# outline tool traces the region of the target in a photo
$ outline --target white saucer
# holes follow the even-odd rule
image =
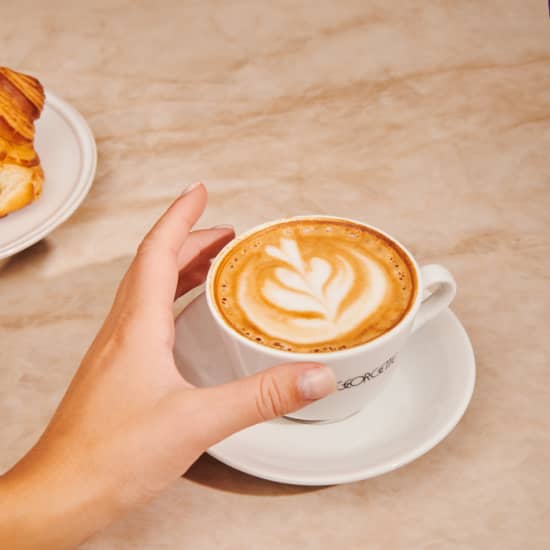
[[[64,221],[75,211],[84,199],[91,185],[95,173],[97,157],[96,146],[92,132],[83,117],[71,106],[50,92],[46,90],[46,102],[40,118],[36,123],[35,147],[39,155],[45,176],[42,193],[38,200],[24,208],[0,219],[0,259],[10,256],[30,246],[43,238]]]
[[[227,465],[252,475],[274,481],[300,485],[325,485],[351,482],[376,476],[401,467],[424,454],[440,442],[456,425],[464,413],[472,395],[475,379],[475,360],[469,339],[462,325],[451,311],[447,310],[416,333],[401,353],[399,366],[387,390],[358,414],[340,422],[328,424],[305,424],[283,419],[263,423],[241,431],[209,449],[209,454]],[[233,379],[233,370],[222,347],[217,327],[209,313],[203,293],[183,310],[176,321],[176,336],[175,355],[178,368],[185,378],[195,385],[204,386],[222,383]]]

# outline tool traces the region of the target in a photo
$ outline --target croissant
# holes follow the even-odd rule
[[[33,144],[35,131],[34,122],[40,115],[44,105],[44,89],[37,79],[0,66],[0,217],[23,207],[35,200],[41,194],[44,176],[40,161]]]

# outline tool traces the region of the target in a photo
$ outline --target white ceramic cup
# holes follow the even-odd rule
[[[449,306],[456,293],[456,283],[448,270],[439,264],[432,264],[419,267],[413,256],[403,245],[383,231],[364,223],[349,219],[326,216],[301,216],[273,221],[256,227],[244,233],[228,244],[218,255],[211,265],[206,284],[206,293],[209,310],[219,326],[226,352],[237,367],[241,376],[251,375],[280,363],[295,362],[319,362],[333,369],[337,382],[337,392],[286,416],[303,421],[332,421],[345,418],[359,411],[377,396],[387,385],[399,363],[398,355],[410,335]],[[339,221],[346,221],[369,228],[390,240],[407,255],[416,275],[417,289],[413,304],[399,323],[382,335],[364,344],[338,351],[322,353],[298,353],[274,349],[248,339],[232,328],[223,320],[215,303],[213,285],[216,271],[222,260],[238,242],[265,228],[292,220],[309,220],[325,219]]]

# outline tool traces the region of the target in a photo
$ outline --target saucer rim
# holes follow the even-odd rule
[[[475,387],[476,373],[475,356],[470,339],[464,327],[458,317],[448,308],[426,326],[426,329],[441,316],[448,315],[461,339],[467,355],[469,359],[464,367],[465,372],[461,379],[465,381],[462,392],[462,397],[454,412],[440,429],[407,452],[401,454],[399,459],[360,469],[355,469],[349,473],[322,475],[324,474],[313,474],[307,477],[289,475],[281,472],[274,474],[268,470],[262,469],[226,456],[218,447],[222,442],[208,449],[207,453],[217,460],[230,467],[258,478],[285,484],[307,486],[322,486],[335,485],[354,482],[371,478],[394,471],[410,463],[419,458],[435,447],[449,435],[464,415],[471,401]],[[255,427],[261,429],[261,424]]]
[[[94,136],[91,129],[83,115],[78,111],[72,105],[55,94],[50,89],[45,89],[45,105],[63,118],[71,130],[79,148],[81,169],[77,178],[71,182],[72,193],[66,202],[60,203],[56,211],[49,217],[41,220],[38,224],[28,231],[17,236],[0,246],[0,259],[7,258],[31,246],[44,238],[70,217],[75,212],[85,199],[93,183],[97,167],[97,148]],[[37,125],[37,133],[41,129]]]

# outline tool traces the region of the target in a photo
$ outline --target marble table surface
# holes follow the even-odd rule
[[[543,549],[550,539],[550,260],[550,24],[546,2],[532,0],[436,1],[391,3],[380,0],[170,1],[96,1],[87,3],[38,1],[3,2],[0,11],[0,63],[31,73],[84,114],[96,137],[99,154],[97,177],[88,197],[71,219],[38,244],[3,263],[0,270],[0,472],[8,468],[33,444],[48,420],[108,308],[115,289],[142,235],[184,185],[199,179],[207,183],[211,199],[202,224],[233,223],[238,231],[276,217],[307,213],[335,214],[364,220],[385,229],[409,245],[421,262],[441,261],[454,273],[460,289],[453,308],[469,332],[477,358],[478,380],[471,405],[456,429],[430,453],[394,473],[349,485],[315,488],[279,485],[239,473],[206,456],[159,498],[103,531],[84,545],[86,549],[330,549]]]

